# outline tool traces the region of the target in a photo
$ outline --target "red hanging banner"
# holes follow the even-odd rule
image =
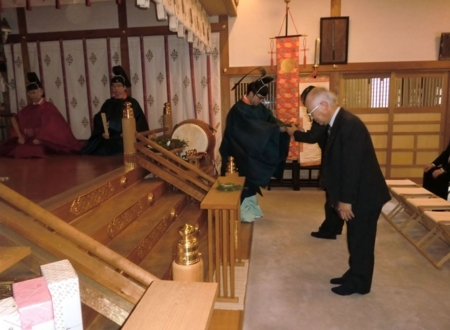
[[[299,48],[300,38],[299,36],[291,37],[287,36],[287,37],[276,38],[276,47],[277,79],[276,101],[277,107],[277,117],[284,122],[289,123],[299,123]],[[299,156],[299,148],[297,142],[291,141],[289,149],[288,160],[298,160]]]

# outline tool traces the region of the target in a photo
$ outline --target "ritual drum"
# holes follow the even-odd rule
[[[186,141],[188,145],[185,149],[183,155],[186,151],[195,149],[199,153],[207,153],[211,155],[213,153],[215,145],[215,137],[212,128],[205,122],[198,119],[189,119],[181,122],[174,127],[171,139],[177,139]]]

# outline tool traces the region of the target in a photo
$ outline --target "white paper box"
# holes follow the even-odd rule
[[[0,301],[0,329],[17,330],[22,330],[20,319],[20,315],[15,301],[11,296]]]
[[[56,262],[40,266],[41,270],[46,282],[52,298],[55,326],[55,330],[64,330],[68,329],[75,330],[83,330],[83,325],[81,307],[79,284],[78,277],[74,269],[68,260],[63,260]]]

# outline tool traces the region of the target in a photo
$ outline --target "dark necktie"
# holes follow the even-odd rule
[[[322,165],[320,177],[319,182],[321,188],[324,189],[325,189],[325,166],[326,152],[331,142],[330,134],[331,132],[331,126],[329,125],[327,125],[327,137],[325,147],[322,153]]]

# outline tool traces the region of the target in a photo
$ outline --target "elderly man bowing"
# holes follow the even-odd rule
[[[308,113],[318,124],[327,126],[329,134],[323,155],[323,169],[324,183],[328,201],[341,218],[345,220],[347,225],[347,242],[349,253],[349,269],[340,277],[331,279],[330,283],[340,285],[331,289],[337,295],[365,294],[370,293],[374,266],[374,251],[378,218],[382,207],[391,198],[388,189],[378,163],[370,135],[366,127],[358,117],[338,106],[336,95],[323,88],[315,88],[306,96],[306,105]]]

